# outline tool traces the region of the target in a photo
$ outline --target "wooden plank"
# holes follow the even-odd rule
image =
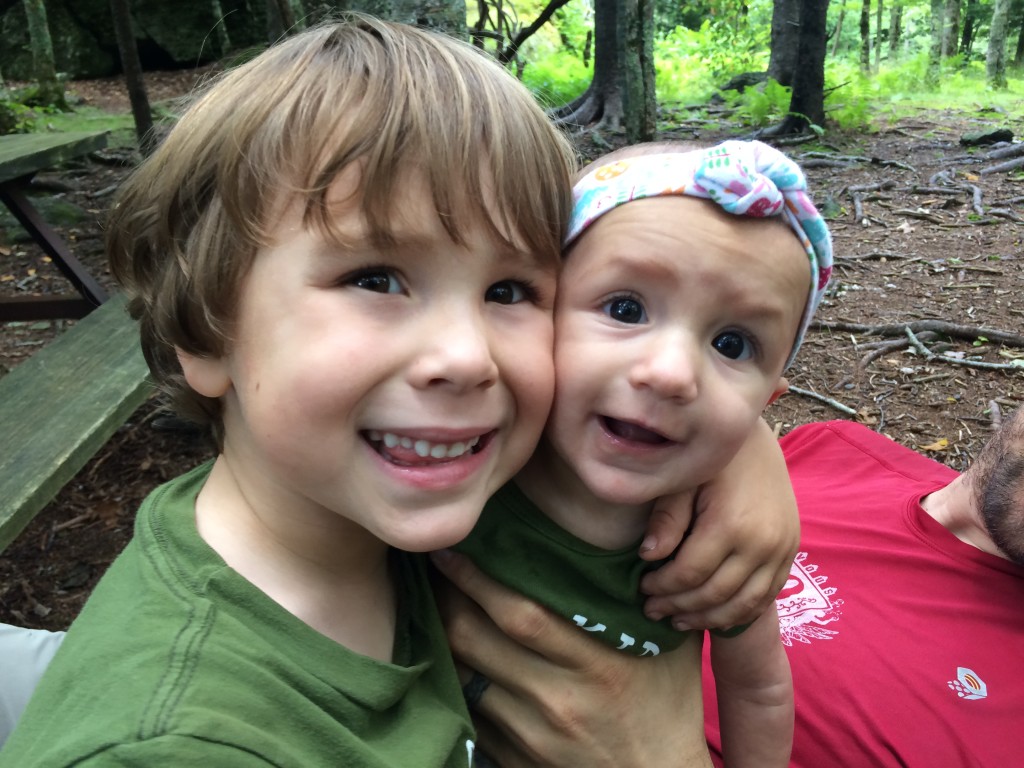
[[[139,347],[137,325],[126,315],[123,298],[117,295],[0,379],[0,428],[4,437],[0,455],[0,551],[2,551],[99,449],[149,395],[148,370]]]
[[[18,134],[0,136],[0,183],[32,174],[105,147],[107,138],[106,132],[72,132],[70,133]]]

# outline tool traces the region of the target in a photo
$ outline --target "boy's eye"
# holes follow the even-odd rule
[[[535,289],[527,283],[513,280],[504,280],[491,285],[485,292],[485,301],[508,305],[515,304],[525,301],[536,301],[537,297]]]
[[[752,342],[743,334],[737,331],[729,331],[721,334],[713,339],[712,346],[723,356],[733,360],[745,360],[753,357],[754,351]]]
[[[642,304],[637,299],[626,297],[618,297],[611,300],[604,305],[604,310],[610,318],[619,322],[630,324],[637,324],[646,322],[647,318],[645,310]]]
[[[387,270],[376,269],[361,272],[348,280],[349,284],[362,289],[380,293],[400,293],[403,289],[395,274]]]

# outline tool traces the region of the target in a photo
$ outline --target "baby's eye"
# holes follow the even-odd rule
[[[620,296],[612,299],[602,307],[610,318],[619,322],[630,324],[637,324],[646,322],[647,318],[645,310],[641,302],[633,298]]]
[[[734,360],[747,360],[754,356],[755,348],[751,340],[742,333],[737,331],[727,331],[713,338],[712,345],[718,353],[727,358]]]
[[[404,290],[396,275],[390,270],[376,268],[363,271],[349,278],[346,282],[358,288],[379,293],[400,293]]]
[[[514,280],[503,280],[492,285],[485,291],[485,301],[509,305],[526,301],[537,302],[537,292],[533,286],[526,282]]]

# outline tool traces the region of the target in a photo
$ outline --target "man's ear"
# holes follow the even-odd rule
[[[775,402],[779,397],[787,392],[789,388],[789,381],[784,377],[780,377],[778,382],[767,402],[765,407]]]
[[[175,347],[176,354],[186,380],[191,389],[203,396],[216,399],[227,393],[231,386],[231,380],[225,360],[220,357],[203,357],[194,355],[183,350],[179,347]]]

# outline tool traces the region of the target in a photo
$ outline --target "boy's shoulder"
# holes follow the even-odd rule
[[[432,600],[422,557],[396,554],[396,568],[409,595],[403,633],[395,642],[408,652],[402,664],[389,664],[354,653],[307,626],[226,565],[199,537],[194,524],[194,498],[209,467],[203,466],[155,490],[140,509],[134,538],[108,571],[72,627],[4,751],[2,765],[72,765],[93,754],[98,765],[125,761],[143,764],[209,762],[218,765],[315,765],[336,763],[338,755],[350,755],[349,765],[374,765],[364,744],[378,739],[371,713],[396,707],[403,712],[430,712],[436,733],[413,721],[402,726],[438,758],[430,764],[465,765],[464,743],[472,731]],[[411,753],[420,745],[403,741]]]

